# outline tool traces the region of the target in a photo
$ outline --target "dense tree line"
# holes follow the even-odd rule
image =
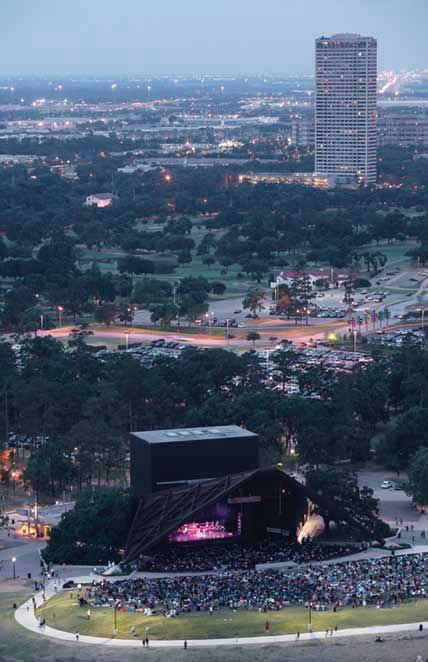
[[[327,466],[341,460],[364,462],[374,455],[381,464],[400,470],[406,468],[415,452],[422,446],[428,447],[428,359],[424,349],[410,343],[391,355],[375,357],[373,363],[350,374],[330,373],[321,365],[298,373],[302,395],[288,397],[281,388],[274,390],[266,386],[265,368],[252,352],[241,356],[219,349],[201,351],[189,349],[178,359],[158,359],[152,367],[143,366],[128,355],[114,354],[99,359],[85,343],[85,331],[76,333],[68,348],[50,338],[22,339],[17,360],[9,344],[2,342],[0,355],[2,382],[1,387],[0,428],[3,441],[11,431],[24,436],[35,446],[25,476],[35,487],[56,494],[71,484],[78,486],[109,483],[116,477],[127,451],[127,435],[129,430],[226,423],[241,424],[260,433],[264,462],[278,461],[290,448],[295,448],[302,465]],[[297,357],[292,349],[273,354],[277,384],[284,386],[294,373],[292,366]]]

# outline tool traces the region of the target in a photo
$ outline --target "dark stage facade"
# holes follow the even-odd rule
[[[277,535],[295,541],[299,529],[316,506],[306,487],[275,466],[203,481],[189,485],[159,492],[140,498],[128,539],[124,561],[133,562],[144,556],[149,556],[151,551],[162,546],[221,541],[226,544],[230,541],[252,542],[262,539],[269,535]]]

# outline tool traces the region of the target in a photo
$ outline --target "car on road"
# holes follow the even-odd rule
[[[391,489],[393,486],[392,482],[388,480],[384,480],[383,482],[382,480],[381,486],[380,484],[381,489]]]
[[[247,326],[245,322],[239,322],[238,324],[238,328],[243,328]]]
[[[242,310],[240,309],[236,309],[238,310],[234,310],[233,313],[234,314],[238,314],[242,313]]]

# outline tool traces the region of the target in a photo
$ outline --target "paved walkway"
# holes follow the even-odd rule
[[[15,611],[15,619],[20,625],[36,634],[64,641],[94,645],[102,645],[122,648],[129,647],[142,647],[141,639],[121,639],[97,637],[85,635],[79,635],[78,642],[75,633],[55,629],[47,625],[41,627],[34,611],[32,599],[29,599]],[[193,640],[188,640],[188,647],[206,647],[256,645],[270,643],[285,643],[298,642],[295,634],[289,635],[273,635],[267,634],[263,636]],[[369,636],[386,635],[401,632],[419,632],[419,623],[342,629],[335,633],[329,639],[353,636]],[[183,640],[150,640],[150,648],[183,648]],[[304,633],[300,635],[299,641],[325,640],[325,631],[310,633]],[[47,583],[44,596],[48,599],[57,593],[58,581],[52,580]],[[35,597],[37,608],[43,604],[43,596],[40,591]],[[81,583],[90,583],[96,576],[80,577]],[[422,622],[425,631],[428,627],[428,622]]]

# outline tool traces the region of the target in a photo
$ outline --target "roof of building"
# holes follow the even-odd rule
[[[113,193],[107,192],[103,193],[94,193],[86,197],[98,198],[96,199],[106,200],[114,198]]]
[[[279,278],[286,279],[294,279],[301,278],[305,276],[322,279],[323,278],[332,279],[355,278],[359,275],[356,273],[340,270],[328,268],[321,268],[319,269],[310,269],[298,272],[296,271],[285,271],[280,273]]]
[[[157,430],[131,432],[132,436],[151,444],[166,443],[171,443],[229,438],[231,439],[240,438],[258,437],[256,434],[237,425],[229,425],[227,426],[221,426],[186,428],[180,428]]]
[[[191,518],[197,512],[224,497],[233,490],[258,474],[268,471],[279,472],[279,469],[269,467],[269,469],[260,469],[222,477],[205,480],[181,487],[156,492],[140,499],[136,514],[131,526],[126,547],[125,561],[132,561],[158,544],[169,534]]]
[[[124,561],[129,562],[148,552],[184,523],[188,522],[198,512],[225,497],[239,487],[257,477],[263,477],[269,480],[280,477],[290,486],[298,489],[314,503],[318,504],[324,512],[337,521],[345,521],[368,534],[368,523],[354,515],[351,507],[347,508],[345,504],[339,504],[319,494],[275,466],[270,466],[232,475],[195,482],[189,485],[156,492],[139,499],[137,510],[128,536]]]

